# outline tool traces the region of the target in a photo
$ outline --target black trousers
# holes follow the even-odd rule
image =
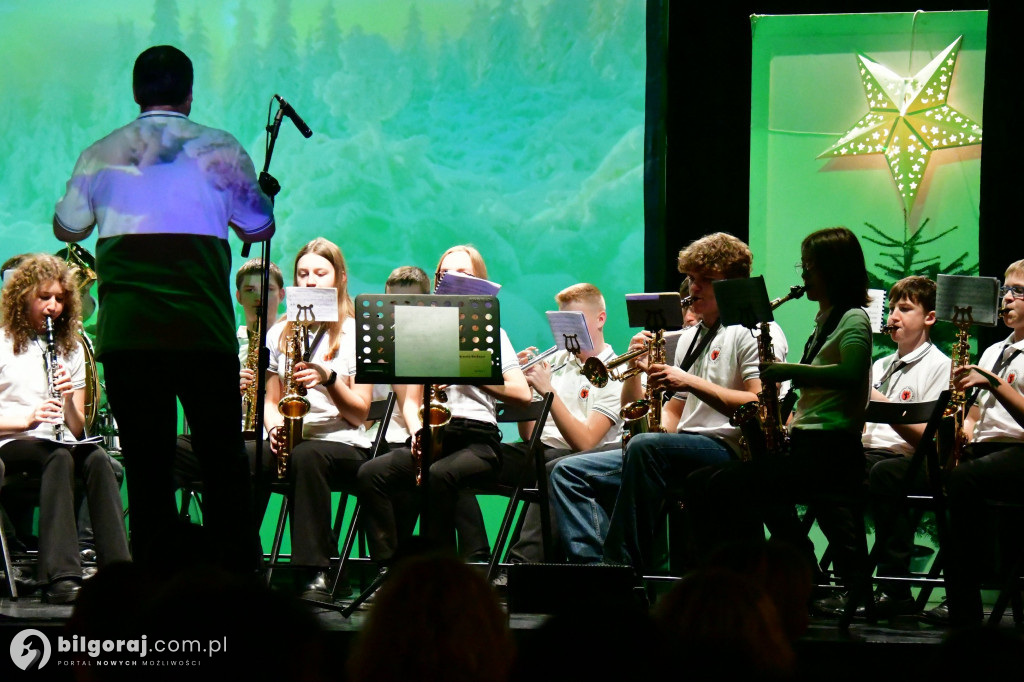
[[[891,456],[875,463],[870,469],[869,476],[870,501],[875,527],[876,558],[878,562],[877,571],[879,576],[904,576],[909,574],[915,531],[906,494],[924,494],[928,493],[926,473],[923,466],[919,467],[913,480],[907,480],[912,458],[908,456]],[[882,590],[891,597],[906,598],[912,596],[908,585],[886,585]],[[873,454],[869,451],[865,454],[870,459]]]
[[[100,565],[130,560],[123,520],[123,511],[118,485],[107,453],[100,446],[89,444],[68,446],[41,439],[14,440],[0,448],[0,457],[7,479],[23,474],[40,479],[39,560],[39,581],[51,582],[64,578],[82,578],[74,506],[74,492],[76,471],[84,481],[89,510],[95,524],[97,557]]]
[[[363,516],[371,557],[375,561],[385,563],[393,559],[410,531],[408,519],[416,515],[409,513],[408,505],[419,505],[421,495],[426,494],[427,505],[423,510],[428,517],[426,537],[434,546],[455,550],[455,514],[459,492],[465,488],[489,485],[496,479],[499,463],[500,433],[496,426],[477,421],[453,418],[445,430],[445,455],[429,466],[426,490],[418,490],[415,481],[416,467],[410,448],[399,448],[365,463],[358,471],[358,494],[362,504]]]
[[[806,503],[826,495],[854,495],[863,484],[865,461],[859,433],[847,432],[795,430],[791,434],[791,454],[780,458],[728,463],[720,467],[706,467],[691,474],[684,485],[684,498],[705,551],[715,542],[734,540],[763,538],[763,525],[768,521],[772,537],[805,548],[808,540],[791,510],[793,503]],[[817,508],[818,522],[833,550],[837,569],[848,585],[866,569],[857,559],[859,539],[849,509],[830,505],[822,505]]]
[[[277,463],[270,446],[269,440],[265,438],[262,442],[263,455],[258,476],[257,472],[255,451],[256,447],[254,440],[245,440],[245,451],[248,459],[252,481],[254,501],[254,517],[258,528],[265,515],[271,493],[269,484],[276,480],[276,471]],[[193,449],[191,435],[180,434],[177,439],[177,445],[172,471],[176,488],[187,488],[202,482],[202,467]]]
[[[995,551],[1000,541],[991,530],[998,522],[988,501],[1024,503],[1024,443],[980,443],[971,445],[957,466],[949,475],[947,487],[952,547],[947,572],[947,596],[951,619],[958,623],[968,624],[979,621],[983,615],[980,588],[983,579],[991,575],[996,559]]]
[[[367,460],[370,451],[344,443],[321,440],[304,440],[292,449],[290,460],[290,469],[293,482],[294,507],[291,519],[292,564],[326,570],[331,556],[336,554],[338,549],[331,537],[332,512],[331,491],[355,492],[358,471]]]
[[[138,562],[157,569],[166,569],[175,556],[185,557],[194,551],[178,524],[172,468],[178,431],[177,400],[181,403],[191,430],[193,448],[202,468],[205,516],[203,530],[205,553],[202,557],[233,571],[248,573],[259,568],[259,544],[253,511],[251,483],[240,430],[241,399],[238,388],[239,360],[233,353],[187,351],[154,353],[150,351],[120,351],[103,354],[108,401],[118,422],[120,441],[126,465],[133,555]]]

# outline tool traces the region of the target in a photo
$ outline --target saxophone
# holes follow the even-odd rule
[[[280,480],[287,476],[291,451],[302,439],[303,418],[310,411],[310,402],[306,397],[307,389],[294,379],[295,365],[302,360],[303,351],[301,337],[304,326],[293,322],[291,336],[287,339],[284,363],[284,395],[278,403],[278,408],[284,419],[282,441],[277,453],[277,475]]]
[[[63,405],[63,395],[56,389],[57,383],[59,366],[54,337],[53,319],[47,316],[45,320],[46,328],[46,347],[44,355],[44,359],[48,382],[48,394],[50,398],[59,399]],[[53,438],[59,442],[65,442],[63,422],[53,424]]]
[[[623,421],[622,444],[624,452],[630,438],[640,433],[662,433],[666,431],[661,423],[662,419],[662,411],[665,389],[661,388],[654,389],[649,381],[646,386],[644,398],[635,401],[627,405],[619,412]],[[665,363],[665,351],[664,330],[658,330],[648,345],[648,357],[649,365]]]
[[[955,376],[960,369],[970,364],[970,342],[968,328],[973,321],[969,309],[956,308],[954,322],[957,327],[957,335],[951,349],[951,367],[949,387],[951,395],[937,433],[937,445],[940,456],[944,463],[943,468],[948,472],[957,466],[967,444],[964,423],[969,406],[969,398],[965,392],[957,390],[955,386]],[[969,321],[962,321],[965,313]]]
[[[782,419],[778,388],[775,382],[762,382],[762,390],[757,394],[758,400],[746,403],[738,407],[730,418],[730,424],[740,428],[741,434],[742,459],[746,460],[767,457],[779,457],[787,453],[789,442],[788,431]],[[776,360],[768,322],[762,322],[758,325],[760,332],[757,339],[759,362],[763,364],[772,363]],[[792,286],[788,295],[771,301],[770,308],[774,310],[789,300],[801,297],[806,289],[802,286]]]
[[[425,428],[429,428],[430,438],[430,452],[425,454],[419,446],[413,447],[412,451],[416,470],[416,484],[421,486],[423,477],[424,459],[427,467],[442,457],[444,444],[444,428],[450,421],[452,417],[451,410],[446,406],[447,396],[444,390],[438,385],[429,385],[429,415],[424,415],[424,409],[420,408],[420,419]]]
[[[257,327],[255,331],[248,331],[248,346],[245,364],[245,368],[254,372],[254,378],[247,388],[242,397],[243,409],[243,432],[249,434],[255,431],[257,388],[256,374],[259,370],[259,345],[261,321],[257,318]]]

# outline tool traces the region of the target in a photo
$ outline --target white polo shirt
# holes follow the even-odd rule
[[[324,440],[347,443],[357,447],[369,448],[372,444],[362,423],[356,428],[343,418],[326,389],[320,384],[307,392],[306,398],[310,401],[310,411],[303,419],[303,439]],[[329,361],[325,356],[329,349],[329,334],[324,335],[311,357],[310,361],[338,374],[339,379],[356,375],[355,319],[349,316],[342,324],[343,333],[337,355]],[[278,374],[284,387],[284,354],[279,348],[279,341],[286,323],[282,321],[272,326],[267,332],[267,346],[269,350],[269,372]]]
[[[872,384],[879,390],[885,389],[884,394],[889,401],[905,403],[924,402],[937,399],[940,393],[949,386],[951,359],[930,342],[926,342],[900,359],[896,353],[877,360],[872,367]],[[902,455],[912,455],[914,448],[888,424],[871,422],[866,424],[862,440],[864,448],[889,450]],[[891,373],[884,386],[877,385],[891,368]]]
[[[496,399],[479,387],[471,385],[451,385],[445,390],[449,401],[445,404],[450,409],[452,416],[484,422],[497,425],[496,414]],[[501,373],[504,374],[512,370],[518,370],[519,366],[518,358],[513,346],[504,330],[499,328],[500,336]]]
[[[621,423],[620,410],[620,401],[622,382],[610,381],[602,388],[594,387],[580,371],[580,364],[572,354],[563,350],[555,353],[550,359],[552,370],[551,383],[554,391],[565,405],[572,417],[581,421],[586,421],[592,412],[597,412],[608,418],[612,423],[595,448],[614,443],[619,440]],[[549,416],[542,431],[541,442],[548,447],[563,449],[572,449],[556,425],[553,417]],[[617,355],[609,344],[596,357],[606,364]]]
[[[1024,442],[1024,430],[997,400],[991,391],[980,389],[976,403],[981,411],[973,433],[973,442]],[[1016,391],[1024,393],[1024,340],[1014,343],[1012,333],[1007,339],[987,348],[977,364],[985,370],[991,369],[1000,353],[1004,353],[1007,357],[1016,351],[1021,350],[1010,363],[999,372],[999,377],[1012,386]]]
[[[45,342],[41,337],[35,336],[22,353],[15,356],[12,339],[0,331],[0,412],[8,416],[30,416],[49,396],[49,379],[45,370]],[[59,361],[67,370],[71,378],[74,391],[85,387],[85,367],[84,354],[80,342],[71,354],[59,356]],[[53,438],[53,424],[42,423],[30,430],[13,434],[6,434],[0,441],[0,447],[17,437]],[[68,441],[76,440],[68,428],[64,429],[64,439]]]
[[[744,390],[744,381],[759,378],[758,332],[739,325],[719,328],[715,336],[706,346],[691,367],[690,373],[728,389]],[[736,452],[740,451],[740,429],[729,424],[730,415],[725,415],[701,400],[695,394],[689,394],[682,411],[677,431],[703,435],[725,441]],[[675,365],[681,364],[697,333],[704,334],[709,331],[702,323],[683,331],[676,348]],[[784,361],[788,352],[788,343],[780,327],[773,321],[770,325],[771,338],[776,360]]]

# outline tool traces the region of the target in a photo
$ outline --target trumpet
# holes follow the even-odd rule
[[[642,355],[648,354],[652,343],[648,341],[644,347],[622,354],[612,359],[606,364],[595,356],[587,359],[580,371],[595,387],[600,388],[606,386],[609,380],[623,381],[640,373],[640,369],[636,367],[628,369],[623,372],[614,372],[613,369]]]
[[[558,346],[555,345],[534,356],[519,368],[523,371],[544,360],[554,354],[558,350]]]

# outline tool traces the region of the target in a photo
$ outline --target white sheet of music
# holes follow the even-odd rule
[[[546,311],[547,318],[557,347],[561,350],[565,350],[565,342],[566,336],[576,336],[579,346],[579,350],[583,352],[593,351],[594,345],[587,327],[584,313],[577,311]]]
[[[285,287],[287,315],[288,321],[329,322],[338,321],[338,313],[337,292],[336,288],[300,287]]]
[[[395,356],[395,376],[406,377],[451,377],[460,376],[459,318],[459,307],[396,306],[394,310]]]
[[[863,308],[867,313],[869,317],[871,328],[875,333],[880,333],[881,328],[887,318],[886,301],[887,294],[883,289],[868,289],[868,295],[870,299],[869,305]]]

